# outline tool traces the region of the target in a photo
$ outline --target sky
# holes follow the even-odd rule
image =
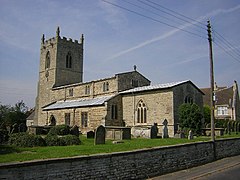
[[[111,3],[100,0],[24,0],[0,0],[0,103],[6,105],[13,105],[22,100],[30,108],[34,107],[37,90],[38,74],[39,76],[40,47],[42,34],[48,39],[55,36],[57,27],[60,26],[60,36],[80,40],[81,34],[84,34],[84,82],[113,76],[118,73],[132,71],[135,64],[138,71],[150,80],[154,84],[191,80],[194,84],[200,88],[210,87],[210,72],[209,49],[207,30],[207,21],[210,20],[212,28],[214,69],[215,80],[218,86],[232,86],[234,81],[240,82],[240,0],[149,0],[105,0]]]

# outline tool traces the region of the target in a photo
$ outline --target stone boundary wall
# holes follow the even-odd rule
[[[27,162],[3,164],[0,165],[0,179],[9,179],[7,180],[16,179],[57,179],[144,179],[155,176],[204,164],[222,158],[230,156],[239,155],[240,153],[240,138],[232,138],[230,139],[217,140],[215,143],[211,142],[200,142],[178,145],[162,147],[158,147],[147,149],[116,153],[85,156],[44,160],[40,160]]]

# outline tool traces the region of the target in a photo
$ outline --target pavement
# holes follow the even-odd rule
[[[225,175],[229,178],[226,179],[231,179],[235,180],[236,179],[240,180],[240,154],[239,156],[235,156],[222,159],[200,166],[175,172],[160,176],[148,179],[149,180],[180,180],[178,179],[188,180],[199,179],[197,180],[210,179],[223,179]]]

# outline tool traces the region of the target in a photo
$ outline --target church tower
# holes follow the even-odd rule
[[[76,83],[81,83],[83,80],[83,48],[84,38],[82,34],[81,38],[79,43],[76,39],[74,42],[71,38],[67,39],[66,37],[60,37],[60,30],[58,26],[56,33],[56,36],[45,41],[44,33],[41,40],[40,59],[39,79],[35,110],[34,125],[44,125],[47,123],[42,119],[46,119],[46,117],[43,117],[42,108],[43,107],[53,102],[54,100],[52,96],[52,89],[58,87]],[[45,124],[42,123],[45,122]]]

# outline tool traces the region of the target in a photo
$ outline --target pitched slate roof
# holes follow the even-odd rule
[[[102,105],[107,101],[113,97],[113,95],[109,96],[98,97],[89,99],[84,99],[72,100],[58,101],[52,104],[48,105],[43,108],[43,110],[53,110],[60,109],[73,108],[82,107],[97,106]]]
[[[215,92],[216,98],[215,105],[231,105],[233,98],[233,87],[221,87]],[[202,88],[204,89],[200,89],[204,92],[205,96],[203,96],[203,103],[210,106],[210,88]]]
[[[154,85],[139,87],[138,87],[131,89],[121,92],[119,93],[122,94],[134,93],[136,92],[149,91],[153,90],[166,89],[172,88],[179,85],[186,83],[190,83],[196,87],[201,93],[203,93],[200,89],[195,86],[190,80],[184,80],[186,81],[175,82],[162,84]]]

